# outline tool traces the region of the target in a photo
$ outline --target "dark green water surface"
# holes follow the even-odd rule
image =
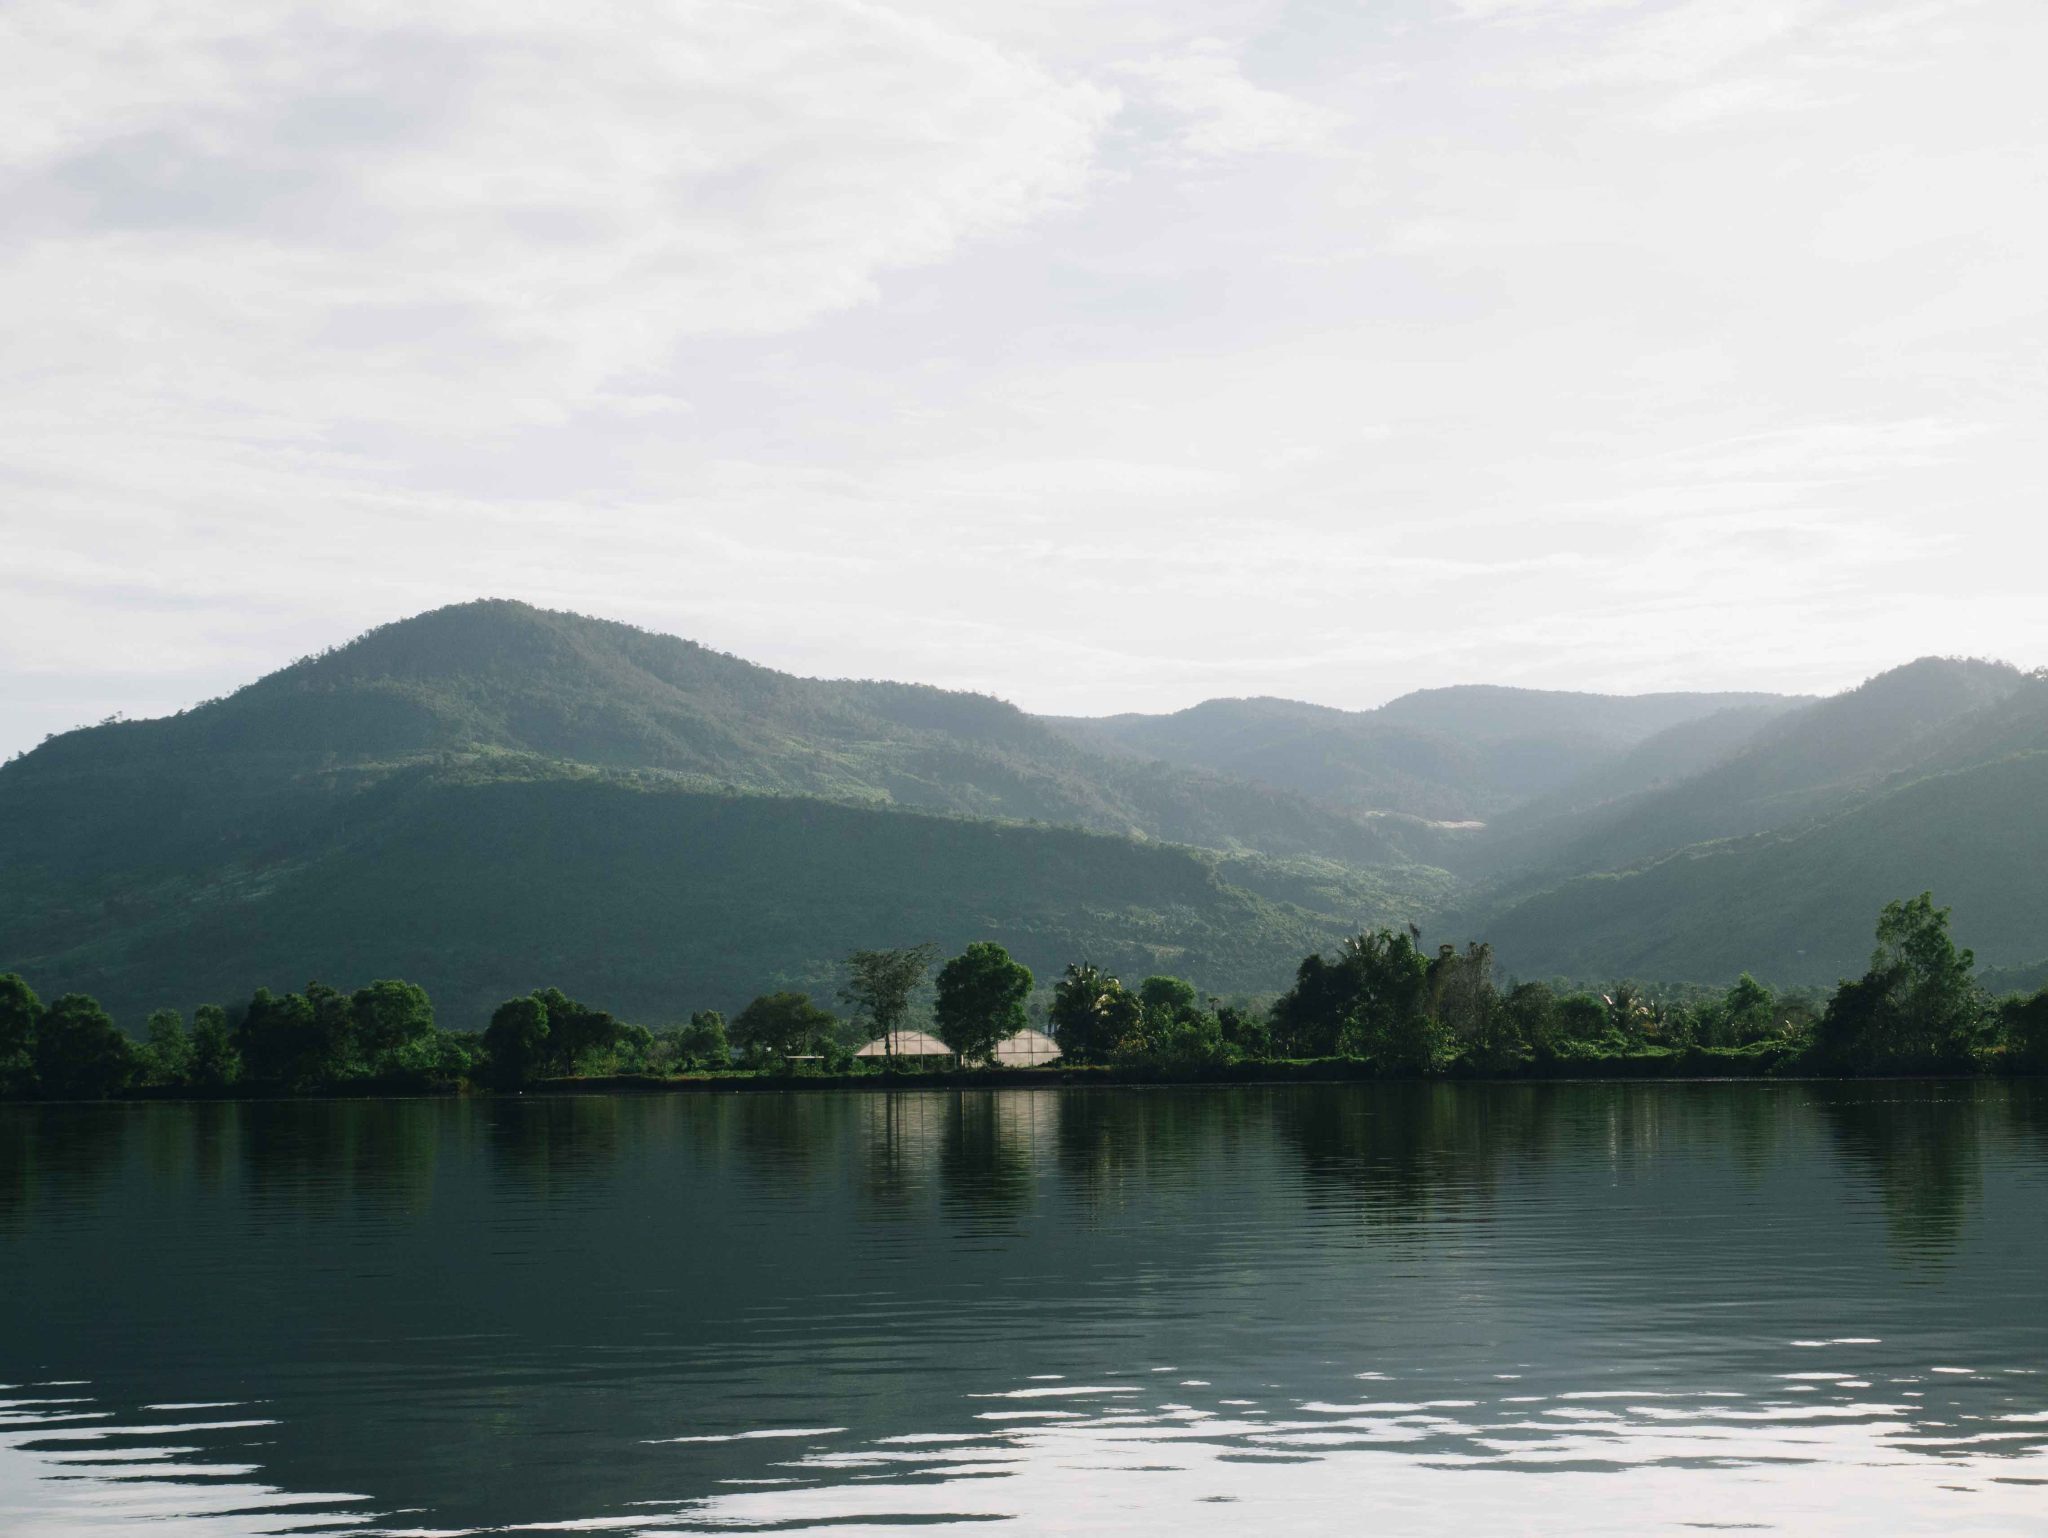
[[[2048,1083],[1958,1083],[1296,1087],[0,1108],[0,1534],[28,1538],[95,1533],[929,1531],[935,1525],[1056,1533],[2048,1533]]]

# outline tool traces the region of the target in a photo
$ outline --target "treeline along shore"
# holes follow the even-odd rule
[[[1501,984],[1487,944],[1425,950],[1416,931],[1370,930],[1300,962],[1291,988],[1268,1002],[1205,996],[1187,979],[1155,974],[1131,986],[1086,961],[1068,965],[1050,990],[1042,1021],[1057,1055],[1044,1067],[998,1067],[998,1047],[1030,1028],[1036,979],[998,944],[978,941],[943,963],[932,945],[852,952],[837,1014],[801,992],[763,993],[730,1019],[709,1009],[660,1028],[631,1023],[550,987],[504,1002],[478,1030],[445,1030],[419,985],[387,978],[350,992],[317,983],[283,995],[259,988],[245,1003],[153,1011],[137,1041],[88,995],[71,993],[45,1003],[19,974],[0,974],[0,1095],[18,1099],[491,1091],[896,1085],[900,1082],[1195,1082],[1281,1079],[2038,1073],[2048,1069],[2048,990],[1994,999],[1976,983],[1973,953],[1954,944],[1947,911],[1925,894],[1883,909],[1868,971],[1831,992],[1778,994],[1746,974],[1726,990],[1649,988],[1625,981],[1597,991],[1533,982]],[[917,1039],[928,1029],[944,1054]]]

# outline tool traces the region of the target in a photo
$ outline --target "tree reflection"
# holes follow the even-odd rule
[[[613,1096],[531,1096],[487,1102],[482,1108],[488,1146],[495,1166],[518,1180],[531,1194],[543,1198],[580,1189],[608,1175],[619,1159],[621,1116],[642,1110],[640,1103]]]
[[[129,1107],[55,1104],[51,1106],[0,1106],[0,1227],[15,1233],[33,1206],[75,1204],[99,1194],[122,1161],[133,1125]]]
[[[1256,1089],[1068,1089],[1057,1092],[1051,1139],[1063,1181],[1091,1209],[1109,1210],[1143,1199],[1142,1186],[1151,1176],[1182,1169],[1204,1158],[1227,1163],[1239,1158],[1246,1140],[1247,1118],[1264,1113],[1265,1095]]]
[[[1011,1216],[1030,1204],[1033,1186],[1031,1143],[1036,1134],[1040,1095],[1033,1092],[962,1091],[948,1097],[938,1149],[938,1165],[942,1199],[948,1208],[982,1218]]]
[[[433,1101],[277,1101],[202,1108],[186,1123],[198,1145],[187,1152],[204,1158],[207,1137],[223,1133],[233,1138],[248,1182],[257,1194],[300,1205],[310,1201],[329,1206],[343,1200],[358,1200],[379,1207],[422,1213],[430,1206],[440,1139],[451,1108]]]
[[[1277,1095],[1273,1107],[1274,1130],[1300,1163],[1314,1205],[1345,1204],[1375,1221],[1409,1224],[1491,1192],[1510,1159],[1525,1167],[1541,1162],[1549,1142],[1546,1132],[1560,1092],[1550,1086],[1418,1084],[1312,1087]]]
[[[1970,1211],[1981,1199],[1980,1085],[1950,1081],[1839,1083],[1809,1086],[1812,1099],[1848,1167],[1871,1180],[1880,1199],[1891,1238],[1902,1256],[1919,1261],[1942,1260],[1955,1249]]]

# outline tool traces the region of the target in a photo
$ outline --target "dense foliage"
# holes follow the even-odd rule
[[[1267,1007],[1205,995],[1188,980],[1161,972],[1130,986],[1095,963],[1069,963],[1041,1005],[1066,1065],[1116,1065],[1184,1076],[1231,1064],[1317,1059],[1350,1061],[1383,1076],[1585,1071],[1616,1067],[1746,1062],[1755,1070],[1848,1073],[2048,1071],[2048,988],[1995,1000],[1975,982],[1972,954],[1952,941],[1949,911],[1925,894],[1884,907],[1868,969],[1828,994],[1778,994],[1746,973],[1727,989],[1652,990],[1624,980],[1596,993],[1525,981],[1501,988],[1489,946],[1421,948],[1416,931],[1369,930],[1300,960],[1293,985]],[[961,1063],[984,1063],[1031,1019],[1033,975],[996,943],[977,940],[942,964],[928,1002],[920,989],[934,948],[858,949],[846,957],[843,996],[857,1011],[842,1019],[793,988],[758,995],[731,1021],[704,1009],[658,1030],[626,1022],[551,987],[498,1004],[481,1033],[443,1031],[421,986],[386,978],[349,993],[315,982],[295,994],[259,989],[240,1006],[152,1011],[140,1043],[123,1034],[93,998],[72,992],[46,1005],[18,974],[0,974],[0,1094],[93,1099],[132,1090],[318,1092],[362,1084],[394,1089],[481,1084],[505,1090],[582,1076],[899,1069],[898,1061],[857,1064],[851,1048],[887,1032],[933,1028]]]

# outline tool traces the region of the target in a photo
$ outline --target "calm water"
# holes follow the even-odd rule
[[[2048,1534],[2048,1084],[1308,1088],[0,1109],[0,1533],[371,1531],[869,1532],[979,1523],[1030,1533],[1649,1533],[1735,1529],[1814,1533]]]

